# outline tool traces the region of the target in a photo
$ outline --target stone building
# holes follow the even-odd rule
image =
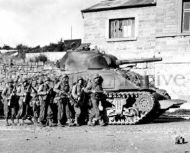
[[[155,76],[155,80],[156,86],[166,89],[171,94],[172,98],[180,98],[189,100],[190,96],[190,24],[190,0],[106,0],[81,11],[84,21],[84,42],[93,44],[107,53],[115,54],[119,59],[141,58],[148,57],[162,57],[164,61],[152,64],[148,64],[148,68],[150,69],[149,73]]]

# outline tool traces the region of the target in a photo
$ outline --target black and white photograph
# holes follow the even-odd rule
[[[190,0],[0,0],[0,153],[190,153]]]

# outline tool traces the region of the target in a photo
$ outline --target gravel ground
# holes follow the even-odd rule
[[[16,126],[4,127],[4,121],[0,119],[0,153],[71,153],[137,153],[190,153],[190,120],[170,119],[166,118],[155,121],[154,123],[137,125],[127,126],[114,126],[98,127],[100,126],[92,127],[85,126],[77,127],[62,127],[64,128],[56,127],[52,128],[48,127],[41,128],[33,125]],[[184,137],[187,143],[179,145],[175,144],[175,137],[179,135]]]

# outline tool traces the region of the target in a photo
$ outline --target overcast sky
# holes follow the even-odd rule
[[[20,43],[31,46],[44,45],[48,44],[51,42],[57,42],[60,38],[67,39],[71,38],[70,30],[72,24],[73,34],[73,38],[83,38],[83,21],[81,13],[81,10],[97,3],[102,0],[0,0],[0,47],[4,44],[14,46]]]

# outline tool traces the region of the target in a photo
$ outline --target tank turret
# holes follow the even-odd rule
[[[149,88],[148,82],[148,78],[144,77],[139,74],[132,71],[120,68],[120,65],[126,64],[130,64],[145,63],[162,61],[162,58],[156,58],[134,59],[118,60],[115,56],[96,51],[97,50],[89,51],[83,50],[77,51],[73,51],[67,52],[60,62],[60,67],[66,70],[69,75],[70,79],[72,83],[76,82],[78,77],[81,76],[86,80],[91,76],[97,73],[101,75],[104,79],[103,84],[103,88],[105,92],[107,97],[106,102],[107,107],[106,109],[109,120],[109,124],[136,124],[142,122],[149,122],[156,118],[163,113],[168,109],[172,107],[177,107],[185,101],[174,101],[170,100],[170,97],[165,90],[161,90],[154,87]]]
[[[162,58],[149,58],[141,59],[123,60],[118,60],[115,56],[99,52],[95,51],[69,51],[71,52],[67,52],[60,62],[60,67],[65,68],[65,70],[74,71],[81,71],[91,69],[97,69],[114,68],[118,68],[120,65],[125,64],[131,64],[142,63],[146,63],[153,62],[162,61]]]

